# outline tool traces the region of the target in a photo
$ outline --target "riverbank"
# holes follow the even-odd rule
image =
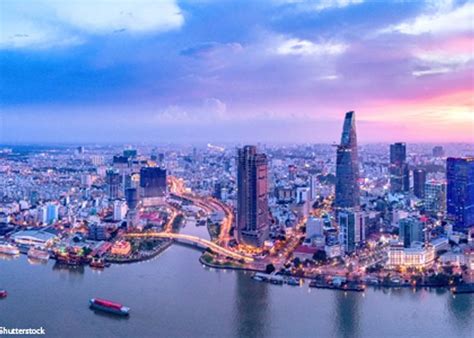
[[[239,271],[260,272],[265,272],[265,270],[255,269],[253,269],[246,267],[234,265],[227,265],[212,263],[208,261],[204,258],[207,253],[203,253],[199,258],[199,262],[203,265],[210,268],[221,269],[226,269]]]
[[[140,262],[152,259],[163,252],[173,244],[173,240],[167,240],[162,244],[154,250],[151,253],[142,255],[139,257],[132,257],[128,258],[128,257],[123,258],[113,257],[106,257],[105,260],[107,263],[116,264],[123,264]]]

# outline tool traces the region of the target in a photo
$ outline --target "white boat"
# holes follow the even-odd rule
[[[48,251],[35,248],[34,249],[33,247],[28,250],[28,257],[32,259],[43,260],[48,260],[50,256],[48,252]]]
[[[5,244],[0,244],[0,254],[13,255],[18,255],[20,252],[18,248],[16,246],[9,244],[3,243]]]

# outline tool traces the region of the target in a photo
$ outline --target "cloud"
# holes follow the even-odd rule
[[[168,106],[154,115],[154,121],[155,121],[161,124],[168,124],[172,125],[177,124],[200,124],[220,120],[224,120],[228,118],[226,114],[227,110],[227,106],[224,102],[217,98],[212,97],[210,98],[206,98],[200,101],[190,105],[182,104],[176,104]]]
[[[294,38],[283,41],[284,42],[280,43],[276,50],[278,54],[287,55],[301,55],[305,56],[312,55],[335,55],[343,53],[347,49],[347,45],[340,43],[326,42],[318,43],[314,43],[308,40],[305,40]]]
[[[6,0],[0,3],[2,14],[2,20],[0,32],[0,48],[4,49],[25,48],[37,49],[80,44],[90,35],[104,35],[119,32],[126,32],[133,35],[154,32],[163,32],[181,27],[184,22],[184,17],[175,0],[163,0],[159,1],[145,0],[123,0],[119,1],[107,0],[77,0],[73,1],[45,0],[40,0],[33,2],[21,2]]]
[[[77,35],[67,33],[49,25],[38,22],[23,20],[9,20],[8,18],[2,23],[2,27],[0,30],[0,49],[33,48],[45,48],[71,46],[81,44],[84,40]]]
[[[324,80],[329,81],[336,80],[340,78],[340,76],[336,74],[330,74],[332,75],[327,75],[319,77],[318,79],[320,80]]]
[[[385,33],[392,33],[394,32],[409,35],[418,35],[427,33],[438,34],[446,34],[464,32],[472,32],[474,25],[474,2],[468,2],[456,8],[452,8],[449,2],[441,2],[442,6],[437,6],[433,12],[420,15],[414,19],[397,24],[384,29],[380,32]]]
[[[218,52],[227,51],[234,52],[238,52],[242,50],[243,46],[239,43],[233,42],[229,43],[206,42],[181,50],[180,55],[198,58],[204,58],[212,56]]]
[[[418,68],[411,73],[416,77],[431,75],[444,74],[463,69],[474,61],[474,56],[472,53],[456,54],[449,52],[423,52],[415,55]]]
[[[346,7],[353,5],[360,4],[364,2],[364,0],[321,0],[317,1],[297,0],[277,0],[277,3],[281,3],[293,5],[299,10],[304,11],[317,11],[317,12],[325,10],[334,9],[338,9]]]
[[[84,31],[96,34],[102,34],[124,29],[129,32],[136,33],[163,31],[178,28],[183,24],[184,20],[182,12],[174,0],[162,0],[158,1],[150,0],[123,0],[119,1],[109,0],[83,0],[79,1],[54,1],[50,3],[60,20]]]

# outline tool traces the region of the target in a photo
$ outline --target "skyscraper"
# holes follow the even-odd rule
[[[125,189],[125,198],[129,209],[133,210],[137,207],[139,199],[138,198],[138,192],[136,188],[129,188]]]
[[[256,146],[246,146],[238,150],[237,165],[237,185],[238,189],[237,204],[237,221],[238,241],[242,243],[258,247],[263,245],[263,242],[268,238],[269,230],[268,188],[268,162],[265,154],[257,153]]]
[[[114,169],[108,169],[106,173],[106,181],[107,195],[110,200],[115,199],[119,197],[121,181],[122,181],[121,175],[119,174],[118,170]]]
[[[398,143],[390,144],[390,184],[392,193],[397,193],[409,191],[410,186],[409,181],[409,173],[408,166],[406,162],[406,143]]]
[[[432,214],[436,214],[440,212],[444,212],[446,209],[446,184],[443,182],[431,180],[425,184],[425,190],[424,205],[425,211]]]
[[[340,208],[358,207],[360,202],[360,195],[358,182],[359,176],[359,169],[358,158],[357,141],[355,119],[355,112],[351,111],[346,113],[340,145],[337,148],[336,173],[335,207]]]
[[[474,157],[470,157],[468,158],[447,158],[447,168],[446,173],[447,177],[447,212],[449,217],[453,220],[455,229],[465,229],[471,226],[474,226]]]
[[[414,217],[410,217],[408,218],[404,218],[399,221],[399,239],[403,244],[405,248],[409,248],[413,242],[424,242],[424,224],[418,219]]]
[[[425,192],[426,175],[426,171],[422,169],[417,169],[413,171],[413,173],[414,195],[420,199],[424,198]]]
[[[159,167],[143,167],[140,171],[140,186],[142,190],[143,197],[147,198],[152,197],[161,197],[165,196],[167,191],[166,174],[166,170]]]
[[[342,210],[338,215],[338,223],[340,227],[340,240],[343,246],[346,253],[350,253],[354,252],[357,246],[361,243],[365,241],[365,220],[363,212],[347,209],[349,210]]]

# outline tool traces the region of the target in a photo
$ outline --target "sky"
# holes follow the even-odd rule
[[[259,1],[194,0],[190,1],[158,0],[41,0],[29,1],[1,0],[0,5],[0,143],[83,142],[158,142],[162,143],[225,142],[331,143],[339,141],[345,112],[355,110],[359,142],[474,142],[474,2],[460,1],[275,0]]]

